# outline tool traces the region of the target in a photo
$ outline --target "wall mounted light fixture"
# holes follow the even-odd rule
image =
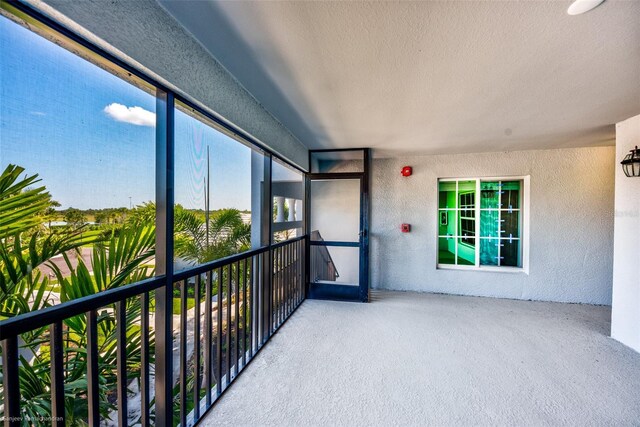
[[[624,172],[627,177],[640,177],[640,150],[637,145],[634,149],[630,150],[630,153],[625,156],[621,163]]]

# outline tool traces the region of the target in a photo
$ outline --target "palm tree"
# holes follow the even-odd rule
[[[0,320],[44,308],[52,304],[53,284],[48,276],[41,273],[39,267],[46,265],[54,272],[62,302],[84,297],[153,276],[155,251],[155,205],[149,202],[132,210],[122,226],[90,231],[82,224],[55,230],[43,226],[55,205],[44,185],[36,186],[40,181],[37,175],[20,177],[25,172],[23,167],[9,165],[0,175]],[[209,239],[203,216],[176,205],[175,215],[176,255],[195,263],[203,263],[250,249],[251,225],[243,223],[238,209],[226,209],[214,213],[209,220]],[[21,336],[21,362],[19,368],[22,409],[29,418],[34,419],[51,415],[49,329],[43,328]],[[72,425],[82,424],[87,420],[86,341],[86,317],[82,315],[64,320],[65,390],[66,417]],[[117,380],[115,368],[117,349],[115,307],[109,306],[99,310],[98,321],[100,404],[101,415],[107,418],[114,409],[114,397]],[[150,357],[154,354],[153,332],[140,330],[141,303],[139,298],[131,298],[126,302],[127,336],[126,344],[128,381],[140,377],[141,333],[150,333]],[[78,255],[75,266],[71,261],[71,254],[88,245],[93,245],[89,261]],[[51,261],[61,256],[70,273],[64,275],[59,264]]]
[[[83,226],[66,228],[58,233],[42,226],[48,209],[52,208],[51,197],[44,186],[31,187],[40,182],[37,175],[20,177],[25,170],[21,166],[9,165],[0,176],[0,320],[50,306],[50,278],[40,272],[39,267],[46,265],[54,271],[60,288],[60,300],[65,301],[82,297],[154,276],[154,266],[149,262],[154,258],[155,232],[154,224],[140,220],[107,235],[99,231],[86,231]],[[30,419],[49,416],[51,412],[49,392],[50,382],[50,362],[48,342],[48,330],[44,328],[21,335],[21,362],[19,368],[22,409]],[[64,320],[65,388],[65,402],[67,417],[73,425],[82,424],[87,416],[86,385],[86,316],[77,316]],[[101,414],[106,417],[113,408],[112,398],[117,382],[115,369],[116,341],[116,326],[113,307],[105,307],[98,316],[101,398]],[[132,378],[139,374],[140,354],[140,331],[139,327],[140,301],[134,298],[126,302],[128,372]],[[75,267],[70,262],[69,254],[88,244],[94,244],[89,265],[80,256]],[[70,276],[63,275],[58,265],[50,260],[62,255],[70,271]]]
[[[33,188],[31,186],[40,182],[37,175],[20,177],[25,169],[21,167],[9,164],[0,177],[0,319],[43,308],[48,305],[48,298],[44,295],[49,285],[49,278],[42,274],[38,268],[53,258],[92,242],[100,239],[99,233],[76,230],[58,233],[43,229],[42,221],[51,205],[51,197],[44,186]]]
[[[48,227],[51,228],[51,224],[52,220],[53,219],[57,216],[58,212],[55,208],[59,207],[62,205],[60,203],[54,200],[50,200],[50,202],[49,207],[46,208],[45,213],[48,223]]]
[[[207,236],[204,218],[193,211],[188,211],[178,205],[175,210],[175,250],[176,256],[193,263],[202,263],[218,259],[248,250],[251,245],[251,226],[243,222],[240,213],[237,209],[223,209],[212,214],[209,223],[209,239]]]

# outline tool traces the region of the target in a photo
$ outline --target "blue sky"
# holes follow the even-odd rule
[[[0,139],[0,166],[3,170],[10,163],[25,167],[29,175],[38,173],[54,198],[62,204],[62,208],[73,207],[84,209],[128,206],[130,197],[133,205],[154,200],[155,134],[153,123],[155,104],[154,97],[1,16],[0,18]],[[206,147],[211,146],[211,209],[231,207],[245,210],[250,208],[250,149],[187,115],[176,111],[176,202],[188,208],[204,208],[203,181],[206,170]]]

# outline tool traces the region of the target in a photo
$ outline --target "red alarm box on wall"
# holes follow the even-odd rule
[[[404,223],[402,224],[401,225],[401,231],[404,233],[409,233],[411,230],[411,225],[409,224]]]
[[[404,177],[407,177],[412,175],[412,167],[410,166],[404,166],[401,171],[401,175]]]

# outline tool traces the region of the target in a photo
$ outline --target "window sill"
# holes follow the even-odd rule
[[[501,273],[512,274],[522,274],[529,275],[528,269],[521,267],[500,267],[486,266],[482,267],[459,265],[437,264],[437,270],[456,270],[460,271],[481,272]]]

